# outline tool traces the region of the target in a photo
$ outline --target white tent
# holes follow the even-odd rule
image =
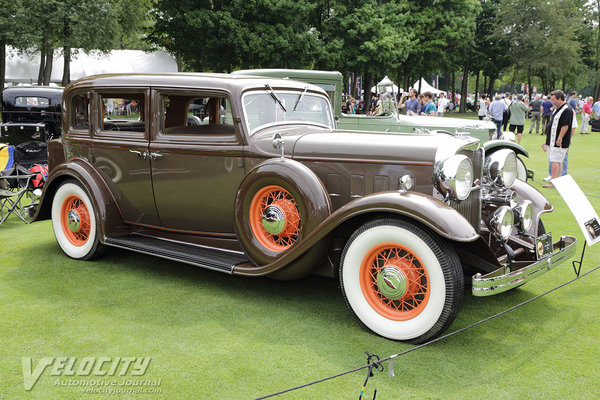
[[[436,95],[441,93],[445,93],[446,92],[435,88],[429,84],[427,83],[425,79],[422,78],[420,79],[421,83],[420,93],[424,93],[424,92],[428,91]],[[408,89],[410,89],[415,88],[413,89],[419,90],[419,81],[416,81],[412,87]]]
[[[393,89],[393,93],[397,95],[399,93],[399,89],[397,85],[393,84],[390,79],[386,76],[377,84],[377,85],[371,88],[371,93],[375,93],[379,94],[379,89],[378,91],[379,85],[381,85],[382,83],[389,84],[387,83],[392,83]]]
[[[75,53],[72,57],[70,75],[72,81],[90,75],[108,73],[164,73],[177,72],[177,66],[173,57],[163,51],[147,52],[136,50],[114,50],[107,54],[86,54],[81,51]],[[31,55],[20,54],[9,47],[6,56],[6,73],[5,78],[6,82],[29,83],[27,84],[37,83],[40,60],[40,53],[35,53]],[[57,50],[54,57],[51,82],[58,83],[62,82],[63,66],[63,58]]]

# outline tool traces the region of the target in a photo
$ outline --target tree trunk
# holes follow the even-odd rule
[[[61,84],[64,87],[70,83],[70,70],[71,52],[71,48],[69,47],[64,47],[63,50],[64,55],[63,56],[64,63],[63,71],[63,75],[62,79]]]
[[[5,67],[6,63],[6,45],[4,41],[0,41],[0,90],[4,89],[5,81],[6,76],[5,78],[6,71]]]
[[[451,101],[453,104],[453,108],[454,110],[455,102],[455,71],[452,71],[451,74]]]
[[[175,55],[176,63],[178,72],[182,72],[182,57],[181,52],[177,51]]]
[[[449,92],[449,75],[447,71],[445,74],[445,89],[447,95]]]
[[[478,100],[479,96],[479,87],[480,71],[477,71],[476,82],[475,86],[475,90],[474,103],[476,107],[477,105]],[[485,92],[485,89],[484,90]]]
[[[469,62],[468,59],[465,63],[463,71],[463,77],[461,85],[461,91],[460,112],[462,113],[466,112],[466,106],[468,87]]]
[[[364,77],[363,87],[364,95],[364,106],[363,113],[367,113],[370,111],[372,98],[371,100],[371,93],[372,81],[373,79],[371,74],[365,74]]]
[[[511,82],[509,92],[512,94],[516,93],[515,92],[515,83],[518,71],[518,68],[516,64],[514,67],[513,75],[511,79]]]
[[[494,88],[495,78],[492,76],[490,76],[489,79],[489,84],[487,92],[491,95],[489,96],[493,96],[494,92]]]
[[[528,96],[529,102],[531,102],[532,95],[531,76],[531,68],[528,68],[527,71],[527,76],[528,82],[527,81],[528,88],[527,86]]]
[[[53,57],[54,51],[53,46],[49,44],[47,47],[46,55],[46,59],[43,77],[43,85],[49,85],[51,78],[52,69],[53,65]]]
[[[40,85],[44,84],[43,83],[43,79],[45,67],[46,57],[46,43],[44,39],[40,51],[40,65],[38,75],[38,80],[37,84]]]
[[[484,82],[482,88],[483,92],[484,92],[490,96],[491,96],[491,93],[487,91],[487,74],[486,76],[484,72],[483,76],[484,78]]]

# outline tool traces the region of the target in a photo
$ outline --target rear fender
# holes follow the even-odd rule
[[[33,221],[38,221],[50,219],[51,215],[52,201],[57,190],[62,183],[67,180],[76,180],[84,187],[89,194],[94,206],[96,214],[96,219],[99,223],[98,227],[100,239],[103,243],[105,238],[116,233],[121,233],[127,229],[124,223],[113,196],[108,187],[102,178],[92,166],[86,161],[82,159],[72,159],[67,163],[63,163],[55,166],[49,178],[44,185],[44,190],[35,214]]]
[[[339,226],[355,218],[363,217],[369,215],[394,214],[421,224],[429,228],[437,234],[452,241],[466,243],[476,241],[480,237],[475,230],[463,216],[450,206],[428,195],[414,192],[385,192],[365,196],[350,202],[334,212],[303,240],[278,259],[269,264],[258,267],[250,264],[242,264],[235,267],[233,273],[240,275],[266,275],[281,269],[296,259]]]

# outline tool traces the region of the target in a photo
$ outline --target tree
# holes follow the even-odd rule
[[[28,32],[24,6],[21,0],[11,0],[9,1],[3,1],[0,5],[0,26],[3,26],[0,30],[0,90],[4,87],[6,71],[6,49],[8,45],[16,48],[24,48],[28,46],[33,39]]]
[[[240,68],[263,68],[267,67],[298,68],[310,66],[314,60],[315,48],[318,44],[317,36],[308,24],[310,14],[315,8],[308,0],[277,0],[273,1],[263,0],[250,1],[238,0],[229,1],[219,0],[158,0],[152,14],[155,19],[155,25],[150,31],[148,39],[151,43],[165,48],[178,59],[182,61],[181,68],[186,67],[193,70],[222,72]]]

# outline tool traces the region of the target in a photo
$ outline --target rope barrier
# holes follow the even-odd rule
[[[379,360],[377,356],[366,352],[368,356],[368,364],[324,378],[257,398],[254,400],[260,400],[269,398],[333,379],[368,368],[369,372],[366,380],[361,391],[361,397],[369,377],[372,373],[372,369],[379,369],[384,362],[390,361],[391,366],[394,359],[425,347],[458,334],[496,318],[532,302],[555,291],[576,281],[600,269],[600,265],[591,270],[578,276],[571,280],[532,298],[500,312],[470,325],[422,344],[383,359]],[[393,372],[390,369],[390,376],[393,376]],[[373,356],[377,357],[373,360]]]

